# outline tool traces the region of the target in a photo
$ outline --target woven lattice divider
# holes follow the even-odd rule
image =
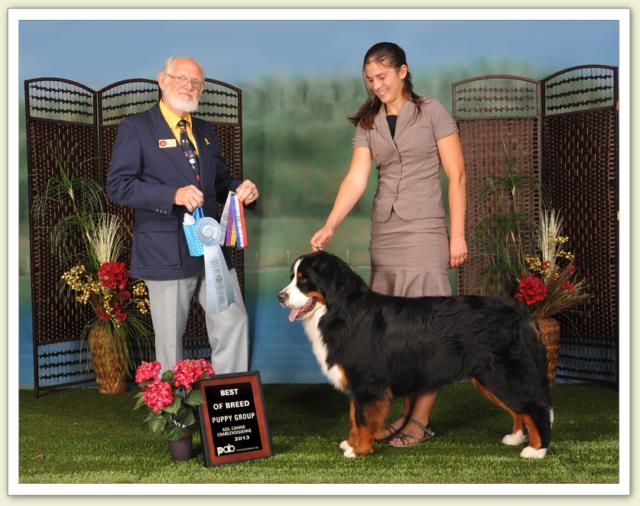
[[[617,68],[599,65],[588,65],[563,70],[540,81],[510,76],[481,76],[453,84],[453,112],[459,126],[468,174],[468,206],[466,229],[470,234],[480,219],[493,209],[489,206],[481,206],[477,198],[487,177],[501,174],[502,142],[515,147],[519,158],[518,169],[522,173],[538,175],[552,205],[563,214],[565,234],[570,236],[570,248],[576,255],[578,267],[589,283],[590,302],[562,326],[562,337],[558,373],[562,377],[617,382],[618,304],[618,125],[617,103],[618,97]],[[479,293],[480,274],[484,266],[480,258],[472,258],[458,272],[458,292],[463,293]],[[536,218],[540,204],[532,195],[521,208]]]
[[[459,127],[467,171],[467,209],[465,228],[470,235],[480,220],[496,210],[495,200],[484,201],[480,197],[488,177],[506,175],[505,150],[517,160],[514,170],[517,174],[539,177],[539,109],[538,86],[535,81],[514,76],[499,75],[478,77],[453,84],[453,111]],[[479,255],[477,246],[470,240],[471,255],[469,260],[458,270],[457,284],[458,294],[480,294],[483,286],[481,274],[486,265],[484,259]],[[539,206],[538,195],[528,189],[521,189],[518,195],[518,211],[537,217]],[[490,292],[501,291],[503,287],[489,285],[484,287]]]
[[[50,236],[51,226],[72,212],[69,208],[52,209],[44,218],[33,214],[33,201],[46,187],[48,179],[58,174],[55,162],[55,154],[71,154],[70,163],[77,176],[90,177],[104,185],[119,121],[125,117],[145,110],[156,104],[160,95],[156,82],[144,79],[135,79],[117,82],[97,92],[81,84],[57,78],[44,78],[25,81],[25,94],[30,206],[30,229],[34,362],[34,386],[36,395],[45,389],[90,381],[94,376],[88,366],[86,346],[80,338],[90,314],[86,308],[64,301],[59,292],[63,267],[51,254]],[[223,157],[227,160],[235,177],[242,178],[241,90],[208,78],[197,116],[213,124],[220,138]],[[202,311],[195,299],[184,339],[186,356],[208,356],[210,352]],[[242,251],[233,251],[233,255],[241,286],[244,292],[244,259]],[[120,214],[132,225],[133,211],[109,202],[107,211]],[[150,358],[141,354],[137,359]]]
[[[53,254],[50,238],[52,227],[72,211],[70,206],[50,206],[46,214],[40,215],[33,212],[34,198],[45,190],[50,179],[58,174],[57,159],[68,157],[69,164],[77,169],[73,175],[96,178],[98,173],[97,133],[94,96],[93,91],[76,83],[60,79],[51,78],[25,82],[25,89],[27,120],[27,145],[29,172],[30,248],[32,295],[34,375],[34,386],[44,388],[62,383],[71,384],[93,379],[93,372],[87,368],[87,351],[80,338],[90,314],[70,301],[65,300],[60,296],[61,276],[64,270]]]
[[[588,281],[591,298],[563,329],[562,338],[566,346],[565,375],[579,376],[586,370],[595,370],[595,377],[616,374],[615,354],[610,350],[618,345],[618,320],[618,124],[617,101],[617,68],[591,65],[571,68],[552,75],[542,81],[544,93],[544,115],[542,133],[542,175],[544,184],[556,208],[563,214],[565,234],[570,237],[569,247],[576,255],[576,265]],[[570,350],[581,343],[592,347],[590,357],[580,357]]]

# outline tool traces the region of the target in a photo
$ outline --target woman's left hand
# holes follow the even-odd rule
[[[258,189],[254,183],[247,179],[242,182],[236,189],[235,192],[241,202],[246,205],[250,204],[258,199],[259,195]]]
[[[453,268],[457,268],[467,259],[468,255],[467,243],[464,237],[455,237],[450,239],[450,266]]]

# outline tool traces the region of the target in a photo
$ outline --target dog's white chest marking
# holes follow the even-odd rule
[[[341,368],[335,365],[330,368],[327,365],[327,349],[318,326],[319,320],[326,312],[326,308],[323,307],[317,311],[309,318],[303,321],[303,325],[306,334],[311,343],[313,352],[320,366],[323,373],[337,390],[344,392],[346,382]]]

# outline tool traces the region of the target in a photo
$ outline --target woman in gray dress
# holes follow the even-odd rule
[[[351,162],[346,176],[341,184],[332,209],[324,226],[313,235],[310,241],[313,251],[324,248],[332,238],[336,229],[349,213],[365,191],[374,159],[378,170],[378,186],[373,205],[370,249],[371,259],[371,288],[381,293],[402,296],[451,295],[451,288],[448,279],[448,267],[457,268],[468,256],[464,229],[466,198],[466,176],[460,140],[455,122],[442,104],[435,100],[422,97],[414,93],[405,53],[396,43],[380,42],[371,47],[364,57],[363,72],[369,97],[354,116],[349,118],[356,125]],[[430,412],[436,397],[435,391],[404,399],[403,414],[387,427],[389,445],[399,447],[415,445],[430,439],[435,434],[429,425]],[[439,178],[441,163],[448,179],[450,231],[447,235]]]

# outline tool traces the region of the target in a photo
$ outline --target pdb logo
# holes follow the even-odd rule
[[[217,454],[220,455],[227,453],[231,453],[235,452],[235,446],[230,444],[227,445],[223,447],[217,447]]]

